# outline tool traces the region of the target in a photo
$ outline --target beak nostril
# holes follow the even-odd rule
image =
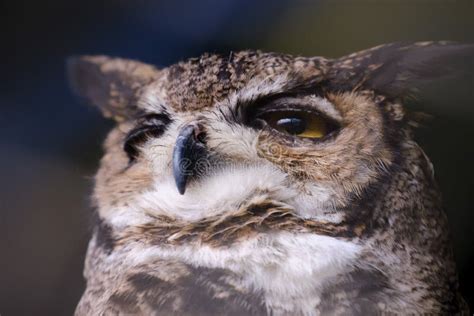
[[[196,123],[192,125],[193,127],[193,136],[195,141],[199,142],[204,144],[205,142],[206,134],[201,124],[197,123]]]
[[[196,141],[200,142],[201,143],[205,144],[206,136],[205,132],[201,131],[195,131],[194,138],[195,136]]]

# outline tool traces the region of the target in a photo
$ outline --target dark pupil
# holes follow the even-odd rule
[[[292,118],[287,118],[279,119],[276,123],[279,129],[285,130],[287,133],[291,134],[296,135],[300,134],[304,132],[306,128],[306,122],[302,119],[294,117]]]

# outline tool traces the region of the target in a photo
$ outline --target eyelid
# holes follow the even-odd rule
[[[154,124],[165,125],[169,124],[171,120],[168,114],[166,113],[149,113],[142,115],[138,120],[138,125],[150,125]]]
[[[139,151],[138,147],[150,137],[159,137],[164,133],[167,126],[171,121],[168,115],[164,113],[149,113],[151,114],[146,114],[139,118],[137,125],[126,134],[123,146],[123,149],[127,154],[131,162],[135,160],[138,157]]]
[[[307,96],[299,97],[283,97],[275,100],[266,105],[260,109],[261,113],[267,111],[271,111],[274,109],[275,111],[284,109],[293,110],[309,111],[313,110],[318,112],[324,116],[338,123],[341,123],[343,119],[341,115],[337,110],[334,105],[324,98],[318,96],[312,95]]]
[[[318,111],[337,122],[340,123],[344,120],[341,114],[334,105],[328,99],[316,96],[308,96],[311,100],[314,106]]]

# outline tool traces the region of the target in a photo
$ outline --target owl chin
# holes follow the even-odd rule
[[[130,220],[133,216],[133,225],[139,224],[138,218],[141,218],[140,224],[145,224],[154,219],[146,216],[165,216],[177,220],[191,223],[201,221],[211,217],[222,217],[231,216],[244,206],[256,200],[267,201],[283,205],[296,216],[306,219],[329,221],[336,223],[342,221],[342,212],[337,212],[332,203],[333,190],[315,184],[293,185],[286,174],[269,164],[254,164],[219,168],[219,170],[211,171],[197,180],[191,180],[187,185],[185,194],[180,194],[172,177],[160,178],[146,191],[133,198],[134,207],[129,212],[112,210],[106,213],[111,214],[110,222],[115,225],[123,227],[131,224]]]

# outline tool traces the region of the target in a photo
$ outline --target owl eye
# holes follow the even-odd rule
[[[258,116],[258,118],[265,121],[269,126],[280,132],[303,138],[319,139],[324,137],[330,133],[336,128],[334,124],[324,117],[316,113],[301,111],[296,111],[286,110],[284,111],[269,111]]]
[[[138,120],[138,126],[130,131],[126,136],[123,148],[129,159],[131,163],[138,157],[139,153],[139,146],[149,139],[161,136],[164,132],[167,125],[171,122],[168,116],[164,114],[148,114]]]

